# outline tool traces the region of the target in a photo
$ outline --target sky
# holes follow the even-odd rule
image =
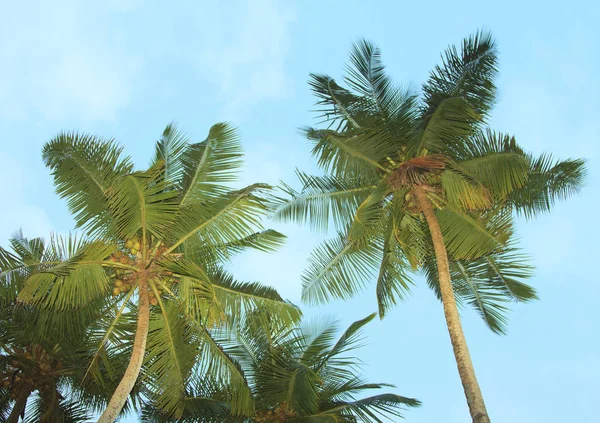
[[[593,1],[452,1],[407,2],[387,1],[280,1],[274,0],[153,2],[140,0],[21,2],[0,0],[4,18],[0,30],[0,184],[0,244],[5,245],[9,236],[20,226],[29,237],[68,232],[74,226],[64,202],[55,195],[49,173],[41,161],[41,147],[61,130],[75,130],[117,139],[141,168],[150,161],[155,143],[165,126],[174,120],[194,140],[203,140],[211,124],[228,120],[239,128],[246,154],[242,183],[286,181],[295,185],[294,168],[316,171],[308,143],[297,128],[316,124],[313,99],[307,84],[309,71],[341,78],[352,42],[364,37],[380,45],[389,72],[396,81],[419,87],[446,47],[480,28],[492,30],[500,48],[499,100],[490,123],[494,129],[514,134],[520,144],[534,153],[549,152],[560,158],[579,157],[587,159],[588,181],[581,194],[557,205],[552,213],[533,221],[518,221],[518,234],[537,269],[530,283],[539,290],[540,301],[512,307],[507,336],[493,335],[471,309],[462,312],[464,330],[489,413],[495,423],[594,421],[600,392],[599,283],[595,272],[600,251],[596,238],[600,233],[597,215],[600,175],[598,150],[600,135],[600,32],[597,28],[600,6]],[[419,278],[410,296],[383,319],[368,325],[366,344],[357,354],[364,362],[364,375],[374,382],[393,383],[395,393],[420,399],[423,407],[405,412],[406,422],[466,422],[468,411],[453,358],[441,306]],[[268,224],[289,236],[285,247],[275,254],[249,254],[236,259],[231,268],[240,280],[257,280],[276,287],[283,296],[300,305],[300,277],[310,251],[326,236],[294,224]],[[307,316],[336,316],[344,326],[377,310],[373,285],[353,301],[303,308]]]

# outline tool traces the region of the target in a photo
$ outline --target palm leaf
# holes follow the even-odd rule
[[[482,32],[477,32],[463,40],[462,47],[460,52],[453,46],[447,48],[442,58],[442,66],[437,65],[430,74],[428,81],[422,86],[426,104],[428,108],[436,108],[442,98],[458,96],[465,99],[478,114],[483,115],[487,114],[495,102],[496,89],[495,80],[497,73],[497,53],[496,44],[490,33]]]
[[[375,186],[369,184],[361,178],[337,178],[333,176],[313,176],[300,172],[296,172],[303,188],[299,193],[285,184],[282,190],[292,199],[283,201],[275,210],[274,217],[278,220],[286,222],[293,221],[300,223],[309,222],[314,229],[326,231],[331,219],[337,228],[346,226],[352,213],[368,196]]]
[[[212,198],[225,192],[225,187],[221,184],[233,181],[237,178],[237,171],[241,163],[242,154],[240,141],[236,129],[225,123],[218,123],[211,127],[207,139],[199,143],[188,146],[182,157],[183,165],[182,190],[180,203],[182,207],[195,204],[206,199]]]
[[[190,139],[179,130],[175,124],[171,123],[164,130],[161,137],[157,142],[155,148],[155,154],[150,166],[153,166],[160,161],[164,162],[165,170],[165,179],[173,184],[181,180],[183,169],[182,156]]]
[[[46,165],[51,169],[57,193],[62,198],[66,198],[69,209],[73,215],[77,226],[85,229],[90,233],[94,233],[105,227],[110,221],[106,196],[115,179],[131,172],[134,167],[128,157],[122,158],[122,149],[113,141],[107,141],[90,135],[73,133],[61,133],[43,147],[43,158]]]
[[[313,251],[309,259],[308,267],[302,276],[303,289],[302,294],[302,300],[314,304],[323,303],[332,298],[349,299],[365,286],[365,281],[369,280],[379,260],[380,249],[372,243],[361,248],[347,241],[342,233],[336,238],[326,241]]]

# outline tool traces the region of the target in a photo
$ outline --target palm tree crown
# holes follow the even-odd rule
[[[310,84],[319,101],[323,119],[329,126],[324,129],[306,128],[307,137],[314,142],[313,153],[326,176],[314,176],[298,173],[303,187],[300,191],[284,186],[291,199],[280,206],[276,214],[280,219],[310,222],[313,227],[326,229],[331,219],[339,231],[338,237],[324,243],[314,251],[303,279],[303,299],[311,303],[323,303],[332,298],[350,298],[372,278],[376,279],[376,291],[380,317],[404,295],[412,283],[412,274],[422,272],[442,303],[458,368],[474,423],[489,423],[489,419],[473,368],[457,310],[457,303],[468,303],[476,308],[490,329],[498,333],[504,332],[506,300],[527,301],[536,298],[534,289],[524,283],[531,270],[524,256],[516,249],[513,228],[514,214],[521,213],[528,217],[549,209],[555,200],[566,197],[578,190],[584,177],[583,160],[555,161],[549,154],[536,157],[523,151],[511,136],[494,132],[486,127],[496,97],[497,53],[495,43],[489,34],[477,33],[463,41],[460,49],[449,47],[418,94],[395,86],[385,72],[379,49],[369,42],[361,41],[353,47],[345,81],[349,88],[344,88],[328,76],[312,74]]]
[[[216,390],[200,393],[190,390],[185,412],[182,417],[182,422],[281,423],[287,422],[308,423],[360,422],[369,423],[378,423],[393,417],[399,418],[403,409],[420,405],[420,401],[391,393],[380,393],[366,397],[360,397],[360,393],[393,387],[387,384],[369,383],[359,376],[359,361],[351,355],[362,341],[361,330],[376,314],[353,323],[337,338],[337,324],[311,325],[303,327],[284,325],[272,320],[266,313],[255,313],[245,318],[245,323],[230,342],[235,356],[245,371],[256,403],[256,410],[250,415],[237,417],[230,413],[227,392]],[[152,422],[168,422],[150,406],[145,414]]]
[[[328,125],[326,129],[306,128],[305,133],[314,144],[313,153],[326,175],[314,176],[298,172],[302,188],[299,192],[285,184],[284,189],[292,199],[280,204],[275,216],[281,220],[307,222],[315,229],[324,230],[333,222],[339,233],[338,237],[326,242],[314,252],[303,280],[303,299],[311,303],[323,303],[332,297],[348,298],[362,288],[365,282],[375,276],[377,297],[381,317],[401,298],[412,283],[410,272],[423,271],[431,287],[438,292],[434,258],[426,224],[417,203],[415,187],[423,188],[435,207],[449,255],[457,298],[476,307],[489,327],[496,332],[504,331],[504,299],[525,301],[535,298],[535,291],[522,282],[531,274],[526,259],[514,246],[512,211],[531,217],[550,208],[553,202],[577,192],[584,176],[582,160],[556,161],[547,153],[536,158],[519,147],[513,137],[492,131],[486,125],[496,95],[497,52],[490,34],[478,33],[463,41],[461,51],[452,46],[444,53],[442,66],[436,66],[423,86],[421,95],[394,86],[381,61],[379,49],[367,41],[360,41],[353,47],[345,81],[350,89],[340,86],[329,75],[311,74],[310,84],[319,101],[321,116]]]
[[[271,186],[256,184],[237,190],[228,187],[241,164],[242,153],[236,131],[226,123],[212,126],[206,141],[192,143],[170,124],[156,145],[156,154],[147,170],[137,171],[115,142],[77,133],[64,133],[47,143],[43,151],[44,160],[52,172],[58,194],[66,200],[78,226],[88,236],[65,246],[56,257],[46,257],[40,262],[28,266],[28,274],[18,298],[21,302],[46,310],[65,311],[85,307],[99,299],[111,298],[111,307],[99,317],[98,323],[88,335],[90,357],[83,382],[99,387],[111,386],[123,376],[100,421],[114,421],[131,393],[150,399],[168,414],[177,417],[183,412],[185,387],[204,373],[198,369],[210,368],[216,382],[232,385],[234,413],[253,410],[252,397],[242,371],[210,334],[217,325],[231,325],[246,312],[258,308],[267,310],[287,323],[299,318],[299,309],[280,298],[274,290],[256,283],[237,282],[223,267],[223,263],[238,252],[248,248],[271,251],[282,243],[284,235],[262,228],[261,219],[271,208]],[[126,370],[119,365],[128,362]]]

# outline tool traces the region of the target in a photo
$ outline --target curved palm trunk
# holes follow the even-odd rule
[[[21,390],[21,391],[15,400],[15,403],[11,412],[8,418],[7,423],[18,423],[19,419],[24,413],[27,401],[33,390],[33,386],[29,385],[25,385]]]
[[[445,317],[459,373],[469,408],[473,423],[489,423],[490,421],[476,376],[461,324],[451,281],[447,253],[439,224],[431,203],[422,187],[416,187],[414,191],[421,210],[425,215],[431,234],[437,263],[439,283]]]
[[[149,326],[149,308],[148,285],[148,276],[146,271],[142,271],[140,275],[138,284],[139,290],[139,305],[137,326],[131,358],[127,368],[109,403],[97,423],[113,423],[117,418],[137,380],[142,366],[146,345]]]

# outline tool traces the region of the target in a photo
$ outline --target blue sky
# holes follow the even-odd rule
[[[594,271],[600,252],[596,238],[600,233],[596,212],[600,182],[598,159],[600,94],[599,6],[592,1],[417,2],[301,1],[145,2],[141,0],[14,2],[2,1],[3,18],[0,54],[0,194],[4,200],[0,215],[0,243],[5,244],[9,235],[21,225],[27,236],[48,235],[51,231],[66,232],[73,227],[64,203],[56,197],[40,155],[41,145],[61,130],[80,130],[118,139],[141,167],[150,160],[154,142],[168,123],[175,120],[193,139],[202,140],[211,124],[228,119],[240,128],[246,152],[244,183],[294,181],[294,169],[315,170],[309,146],[296,128],[316,122],[310,111],[314,102],[306,83],[309,71],[340,77],[351,42],[363,36],[379,44],[389,71],[397,81],[420,85],[445,47],[481,27],[492,30],[500,46],[500,99],[492,119],[493,128],[514,134],[522,145],[536,153],[548,151],[559,157],[585,157],[589,163],[588,183],[581,195],[557,206],[552,214],[531,222],[519,221],[518,232],[537,269],[533,282],[542,300],[513,308],[507,337],[493,335],[470,309],[462,313],[466,335],[490,415],[495,423],[593,421],[600,392],[600,342],[598,335],[599,284]],[[373,381],[397,384],[397,393],[422,399],[423,406],[406,414],[407,422],[467,422],[468,414],[439,304],[420,280],[410,297],[385,318],[369,325],[367,345],[360,351],[365,374]],[[300,275],[309,252],[324,237],[297,226],[272,224],[290,237],[285,248],[273,255],[246,255],[232,265],[239,279],[258,280],[275,286],[283,295],[299,303]],[[373,288],[353,301],[306,309],[307,315],[335,315],[345,324],[376,310]]]

